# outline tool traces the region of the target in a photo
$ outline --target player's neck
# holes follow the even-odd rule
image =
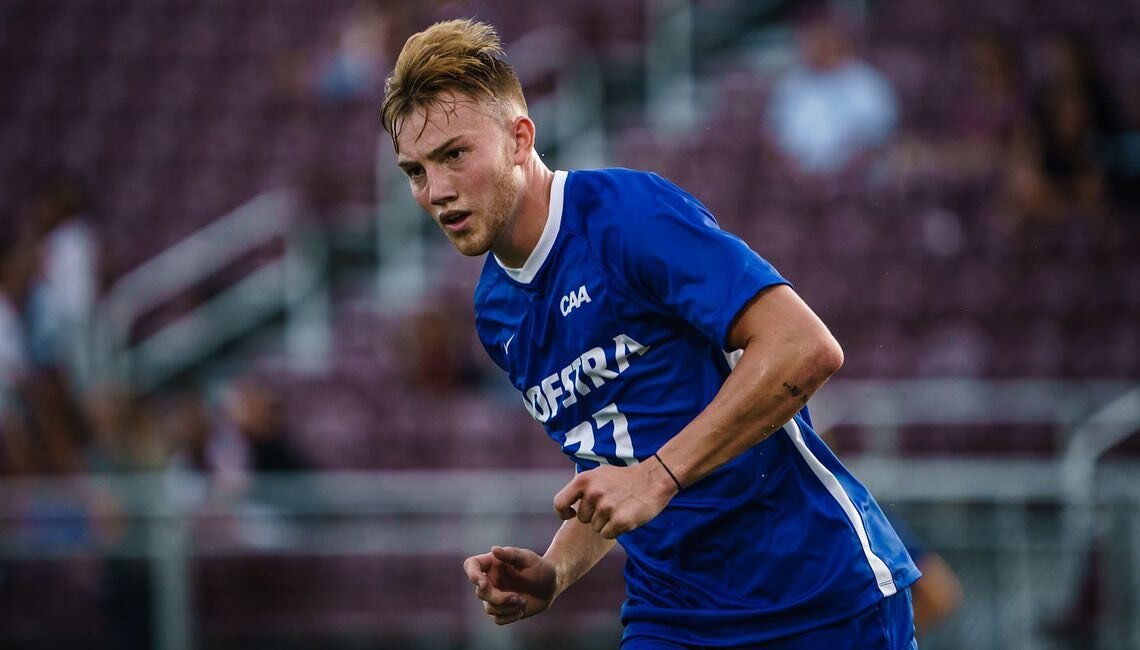
[[[554,174],[541,160],[535,151],[523,168],[524,178],[510,233],[503,246],[497,247],[492,251],[504,265],[514,268],[521,268],[537,245],[545,227],[548,216]]]

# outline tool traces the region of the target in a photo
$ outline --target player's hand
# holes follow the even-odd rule
[[[604,538],[611,539],[640,527],[658,515],[678,490],[671,479],[654,470],[657,466],[651,463],[641,463],[630,467],[619,467],[604,465],[578,474],[554,497],[554,509],[564,521],[576,517],[583,523],[589,525]]]
[[[527,549],[494,546],[489,553],[466,558],[463,566],[468,578],[475,587],[475,595],[484,602],[485,612],[499,625],[505,625],[539,613],[548,608],[557,594],[557,579],[555,566],[550,561]]]

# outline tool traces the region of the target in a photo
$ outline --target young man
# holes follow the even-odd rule
[[[755,647],[899,650],[915,646],[908,587],[920,575],[876,504],[813,432],[805,402],[842,363],[842,352],[825,327],[772,267],[735,236],[723,232],[698,200],[656,175],[626,170],[551,172],[534,150],[535,129],[517,80],[491,27],[468,20],[435,24],[407,41],[386,86],[382,117],[414,196],[463,255],[488,255],[475,295],[476,329],[487,351],[523,395],[525,406],[576,464],[579,472],[554,498],[554,508],[564,521],[544,555],[509,546],[467,559],[463,566],[489,616],[501,625],[540,613],[619,541],[627,553],[623,648]]]

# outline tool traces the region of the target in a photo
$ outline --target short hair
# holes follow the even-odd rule
[[[451,92],[468,95],[474,99],[502,105],[513,101],[526,112],[526,104],[520,83],[512,67],[506,62],[498,34],[491,25],[469,19],[456,19],[436,23],[408,39],[400,52],[393,70],[385,81],[385,96],[381,109],[382,126],[390,135],[395,145],[400,120],[413,110],[436,102],[442,93]]]

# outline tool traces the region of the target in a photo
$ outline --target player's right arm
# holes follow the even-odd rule
[[[615,542],[601,537],[590,526],[573,519],[564,522],[554,537],[546,553],[542,557],[530,550],[513,547],[493,547],[489,553],[470,557],[464,562],[464,569],[475,588],[475,595],[484,602],[484,610],[498,625],[505,625],[545,611],[562,592],[588,572],[613,546]]]

